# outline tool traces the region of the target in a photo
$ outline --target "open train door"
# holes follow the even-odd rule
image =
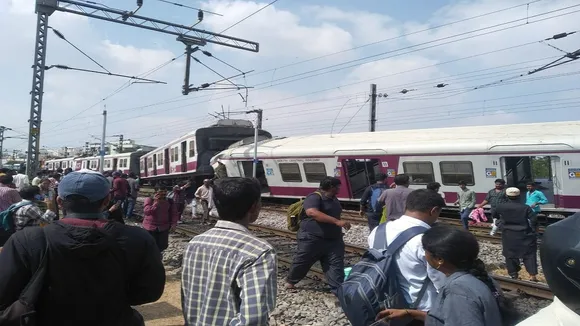
[[[152,162],[153,170],[152,169],[153,173],[151,174],[156,175],[157,175],[157,167],[158,157],[156,157],[160,154],[153,154]]]
[[[185,141],[181,142],[181,172],[187,172],[187,143],[188,142]]]
[[[164,149],[164,170],[166,175],[170,173],[170,161],[169,152],[169,148],[165,148],[167,149]]]
[[[551,176],[552,185],[553,189],[553,203],[556,208],[564,206],[561,202],[561,196],[564,190],[563,188],[562,171],[562,164],[560,157],[556,156],[550,156]],[[550,200],[550,198],[547,199]]]

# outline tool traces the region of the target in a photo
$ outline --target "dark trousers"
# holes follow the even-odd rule
[[[380,221],[381,215],[374,212],[366,212],[367,220],[368,218],[368,223],[369,231],[371,231],[378,226]]]
[[[185,207],[185,203],[177,203],[176,205],[177,211],[179,218],[180,221]]]
[[[156,230],[154,231],[148,231],[150,235],[154,238],[159,250],[161,252],[168,248],[169,230],[163,231]]]
[[[208,222],[209,222],[209,204],[207,200],[203,200],[203,198],[200,202],[203,210],[202,221],[203,223]]]
[[[471,208],[466,208],[461,211],[460,215],[463,226],[465,230],[469,230],[469,216],[472,210]]]
[[[292,265],[286,281],[291,284],[295,284],[302,280],[315,262],[319,261],[325,274],[328,283],[333,293],[336,294],[336,290],[344,282],[344,253],[345,245],[342,238],[336,239],[328,239],[320,238],[304,232],[299,232],[297,236],[298,247],[293,259]]]
[[[534,253],[526,255],[522,258],[526,271],[531,275],[537,275],[538,273],[537,255]],[[509,276],[516,277],[521,269],[520,264],[520,258],[510,258],[506,257],[506,266]]]
[[[130,197],[129,197],[124,201],[123,206],[123,210],[127,218],[131,218],[132,217],[136,201],[136,198]]]

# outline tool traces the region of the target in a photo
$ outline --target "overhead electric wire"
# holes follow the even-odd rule
[[[190,9],[196,10],[208,13],[219,16],[223,16],[223,14],[221,14],[214,12],[198,8],[193,7],[179,3],[165,0],[156,0],[156,1],[165,3],[180,7]]]
[[[545,18],[540,20],[533,21],[522,25],[518,25],[505,28],[500,30],[492,31],[487,33],[481,34],[458,40],[456,40],[435,46],[439,46],[471,38],[477,37],[494,33],[517,27],[528,25],[537,22],[560,17],[566,15],[573,13],[579,12],[580,10],[575,11],[554,16]],[[344,67],[342,68],[331,71],[311,76],[304,77],[289,81],[268,86],[256,89],[259,90],[288,83],[297,81],[317,76],[323,74],[340,70],[345,69],[351,67]],[[550,11],[549,12],[541,13],[531,17],[535,17],[563,10],[568,9],[572,7],[580,6],[580,5],[575,5],[568,7]],[[170,99],[170,100],[159,102],[148,106],[153,106],[159,104],[170,103],[189,100],[189,99],[174,100]],[[537,42],[530,42],[524,44],[513,47],[509,47],[501,50],[487,52],[491,53],[511,49],[517,47],[524,46],[536,43]],[[229,97],[235,96],[238,94],[235,92],[231,92],[225,91],[227,92],[222,92],[223,94],[228,93],[232,94],[228,95],[217,99],[223,99]],[[427,49],[426,47],[422,49],[415,50],[408,52],[394,55],[389,57],[389,58],[400,55]],[[515,21],[519,21],[523,19],[517,19],[517,20],[502,23],[498,25],[504,25]],[[406,47],[401,49],[390,51],[391,52],[396,52],[409,47]],[[436,40],[432,41],[426,42],[425,43],[417,44],[418,45],[435,42]],[[263,85],[270,83],[268,82],[264,83],[261,83],[253,86]],[[448,62],[454,62],[459,60],[452,60]],[[282,78],[285,79],[293,76],[289,76]],[[497,25],[494,26],[483,28],[484,29],[493,27]],[[479,29],[475,31],[482,30],[483,29]],[[434,47],[434,46],[430,46],[429,48]],[[211,94],[214,95],[220,95],[218,94]],[[335,87],[329,89],[335,89]],[[385,59],[384,57],[380,60]],[[474,57],[473,55],[469,57]],[[450,38],[446,37],[445,39]],[[451,37],[455,36],[450,36]]]
[[[219,34],[221,34],[225,32],[243,22],[255,15],[263,10],[279,1],[280,0],[275,0],[271,2],[255,11],[249,15],[243,18],[237,22],[231,25],[225,29],[220,32]]]
[[[165,103],[162,102],[151,105],[147,105],[150,106],[148,107],[157,105],[170,103],[169,101],[165,101]],[[543,20],[556,18],[563,15],[557,15],[559,16],[557,16],[549,17]],[[473,36],[473,37],[477,37],[482,35],[475,35],[477,36]],[[233,94],[229,96],[234,96],[238,94]],[[571,13],[565,13],[566,14],[562,14],[564,15],[569,14]],[[334,87],[330,89],[334,89],[337,87]],[[230,97],[228,96],[224,97],[221,98],[223,98]],[[575,12],[570,12],[573,13]],[[539,21],[534,21],[537,22]],[[493,31],[496,32],[498,31]],[[561,8],[560,10],[562,10]],[[512,26],[511,28],[513,28]],[[309,78],[308,76],[307,78]],[[227,93],[226,91],[225,93]]]
[[[54,33],[58,37],[63,40],[74,48],[79,52],[82,54],[97,65],[108,73],[111,74],[111,72],[86,53],[76,46],[71,42],[59,31],[50,26],[47,27],[51,29],[52,29]]]

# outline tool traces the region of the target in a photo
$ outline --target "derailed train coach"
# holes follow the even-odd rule
[[[250,121],[245,120],[223,119],[208,127],[198,129],[155,149],[140,158],[140,166],[139,171],[141,179],[145,184],[154,185],[160,183],[167,185],[174,185],[192,179],[197,185],[205,178],[213,178],[214,170],[210,164],[211,157],[226,149],[235,143],[253,141],[255,129]],[[258,133],[261,140],[272,138],[270,133],[260,129]]]
[[[456,202],[459,180],[466,181],[470,189],[476,191],[477,202],[482,202],[488,191],[494,187],[494,181],[499,178],[504,179],[508,187],[514,186],[524,190],[527,182],[534,181],[551,203],[542,207],[543,212],[568,213],[580,210],[580,121],[572,122],[563,122],[408,130],[286,137],[263,140],[259,143],[257,176],[262,185],[264,197],[301,198],[316,189],[321,179],[327,176],[334,176],[341,180],[342,186],[338,196],[341,201],[357,202],[368,185],[375,183],[375,174],[381,172],[387,174],[389,183],[393,182],[396,175],[403,173],[411,177],[411,188],[424,188],[429,182],[440,182],[447,204]],[[214,167],[220,162],[226,169],[228,176],[252,176],[253,145],[241,145],[222,151],[211,160]]]
[[[107,155],[104,156],[104,162],[103,171],[120,171],[127,174],[132,173],[139,175],[139,158],[148,152],[139,150],[134,152],[123,153]],[[44,164],[44,169],[51,171],[55,171],[59,169],[63,169],[70,168],[74,171],[85,169],[96,171],[100,170],[100,156],[84,156],[82,157],[76,157],[48,160]]]

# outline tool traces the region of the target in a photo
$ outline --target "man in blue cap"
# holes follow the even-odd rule
[[[36,308],[38,325],[89,325],[99,326],[144,325],[143,319],[131,306],[157,301],[164,291],[165,275],[159,251],[154,240],[145,230],[105,219],[103,212],[110,200],[110,183],[101,173],[84,170],[70,173],[58,186],[58,204],[66,210],[67,214],[64,218],[43,228],[30,227],[12,235],[0,253],[0,320],[2,316],[1,310],[16,303],[28,284],[37,287],[33,275],[37,272],[46,274],[41,279],[41,291],[37,298],[26,298]]]

